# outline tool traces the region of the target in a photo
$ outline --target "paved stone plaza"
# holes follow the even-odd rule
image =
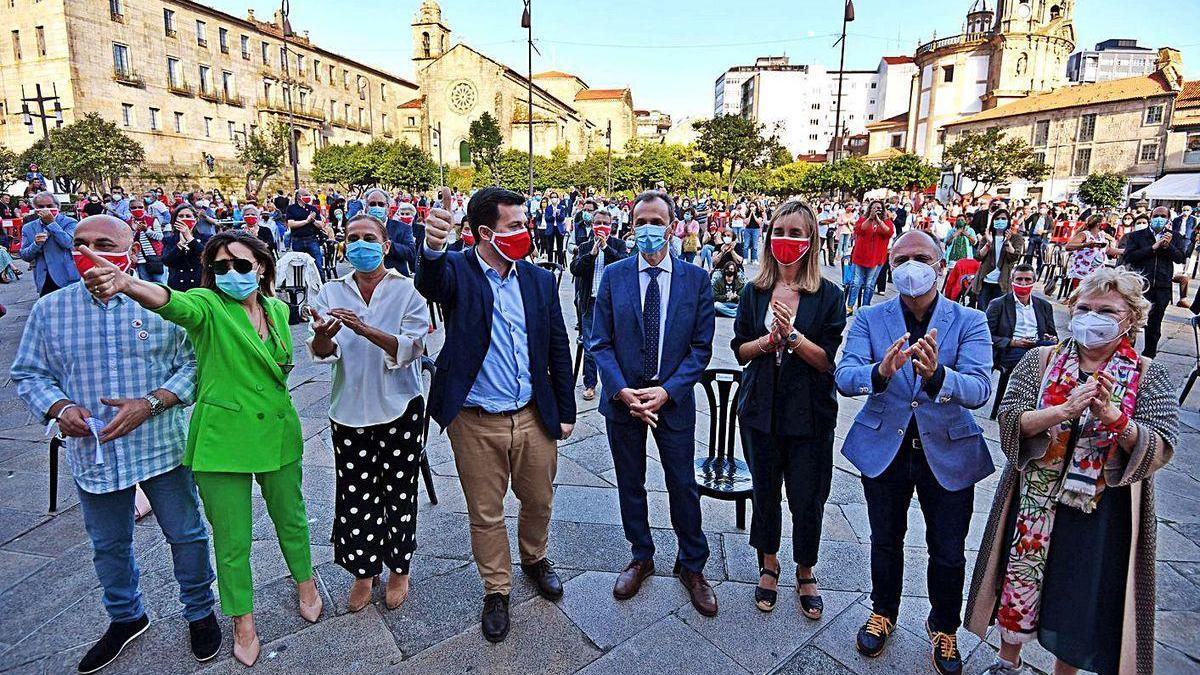
[[[795,594],[786,591],[773,614],[760,614],[751,598],[758,574],[747,531],[736,528],[733,504],[705,499],[702,510],[712,552],[706,571],[720,602],[720,615],[709,620],[694,612],[680,583],[669,575],[675,552],[662,473],[652,450],[649,463],[650,515],[658,547],[655,576],[632,601],[615,602],[610,589],[630,555],[621,530],[613,465],[595,402],[582,402],[575,434],[561,447],[549,554],[565,581],[565,597],[556,604],[540,599],[517,570],[512,603],[513,629],[506,642],[493,646],[482,639],[478,623],[483,587],[472,563],[465,505],[448,443],[440,434],[428,446],[439,504],[431,507],[422,489],[412,594],[401,610],[384,611],[381,589],[374,605],[355,615],[345,610],[351,576],[333,563],[329,535],[333,514],[334,473],[327,412],[330,385],[328,368],[310,363],[300,350],[289,381],[305,432],[304,485],[319,585],[327,603],[321,623],[309,625],[297,614],[294,590],[260,499],[256,497],[254,564],[257,624],[264,646],[255,673],[655,673],[932,673],[923,623],[926,614],[924,525],[914,501],[907,540],[905,596],[898,629],[883,657],[869,661],[854,651],[854,634],[869,612],[869,531],[860,481],[851,466],[838,454],[817,573],[826,603],[825,618],[815,623],[801,616]],[[31,419],[6,375],[34,298],[29,275],[15,285],[0,286],[0,300],[10,311],[0,322],[0,362],[4,384],[0,391],[0,672],[69,673],[107,624],[69,468],[61,461],[59,511],[47,516],[48,462],[42,424]],[[1181,411],[1182,440],[1173,463],[1158,474],[1158,673],[1170,674],[1200,671],[1200,642],[1195,629],[1200,617],[1200,391],[1196,391]],[[142,572],[141,586],[153,624],[106,673],[243,672],[230,655],[232,622],[222,616],[226,644],[217,659],[200,667],[190,655],[168,548],[152,516],[138,525],[135,540]],[[1195,364],[1193,337],[1184,311],[1172,308],[1165,323],[1161,356],[1180,383]],[[968,548],[968,577],[999,473],[978,485]],[[993,660],[994,648],[963,632],[959,635],[968,673],[979,673]],[[731,320],[719,318],[713,365],[731,367]],[[1002,462],[989,406],[977,412],[998,466]],[[837,448],[861,402],[842,399]],[[1027,661],[1044,671],[1052,663],[1043,651],[1029,649]],[[570,280],[562,287],[562,307],[573,325]],[[708,417],[702,410],[697,454],[705,453]],[[784,559],[783,591],[794,585],[794,567]],[[510,535],[515,533],[516,500],[510,497]],[[431,353],[441,345],[441,333],[432,336]],[[1060,332],[1067,321],[1059,308]]]

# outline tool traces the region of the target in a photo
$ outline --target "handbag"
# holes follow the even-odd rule
[[[143,241],[139,237],[139,243],[145,262],[144,264],[149,275],[158,276],[162,274],[165,270],[162,257],[155,250],[153,246],[147,247]]]

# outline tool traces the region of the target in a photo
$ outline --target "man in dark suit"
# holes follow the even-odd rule
[[[999,206],[999,200],[991,200],[981,197],[976,200],[976,208],[971,216],[970,225],[977,235],[983,235],[991,227],[991,218],[995,211]]]
[[[542,596],[554,601],[563,595],[562,584],[545,554],[558,455],[556,441],[571,436],[576,416],[569,345],[553,275],[524,259],[532,249],[522,195],[493,186],[476,192],[468,204],[468,219],[477,245],[461,252],[445,251],[452,224],[450,189],[442,188],[442,208],[430,210],[415,284],[421,295],[445,308],[446,340],[436,362],[428,403],[432,418],[448,432],[468,510],[473,554],[486,591],[481,621],[485,639],[499,643],[508,635],[511,561],[503,503],[510,482],[520,505],[518,536],[522,571],[533,580]]]
[[[1161,333],[1161,324],[1167,307],[1171,304],[1173,297],[1173,281],[1175,274],[1175,265],[1186,261],[1186,242],[1182,232],[1169,227],[1169,210],[1165,207],[1156,207],[1151,213],[1149,227],[1131,232],[1127,235],[1124,259],[1128,266],[1141,274],[1147,283],[1146,299],[1152,304],[1144,334],[1144,346],[1142,354],[1149,358],[1155,357]]]
[[[1032,292],[1036,277],[1033,265],[1022,263],[1012,268],[1011,291],[991,301],[986,312],[989,329],[992,338],[994,363],[1010,371],[1031,348],[1057,344],[1058,338],[1051,303],[1044,298],[1033,296]]]
[[[602,276],[595,306],[595,315],[589,347],[598,366],[602,388],[599,410],[604,417],[615,466],[624,532],[632,547],[632,561],[616,580],[613,593],[619,599],[631,598],[653,571],[654,546],[649,525],[645,484],[647,432],[652,432],[658,448],[670,502],[671,521],[680,546],[675,568],[695,607],[702,615],[713,616],[717,611],[716,595],[702,573],[710,551],[701,526],[699,495],[694,469],[695,403],[693,389],[710,362],[715,325],[715,312],[711,286],[705,271],[671,254],[669,244],[674,222],[674,202],[665,192],[644,192],[634,200],[631,214],[639,254],[611,264]]]
[[[592,401],[595,397],[598,380],[596,363],[587,346],[592,330],[595,301],[605,267],[628,256],[625,242],[618,237],[612,236],[612,216],[607,210],[592,211],[592,228],[588,237],[579,242],[570,265],[570,271],[575,279],[575,301],[580,323],[580,338],[585,347],[583,369],[584,400]]]

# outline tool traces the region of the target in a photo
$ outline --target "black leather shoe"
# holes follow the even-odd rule
[[[935,669],[940,675],[960,675],[963,671],[963,663],[958,647],[955,633],[945,633],[931,630],[927,621],[926,627],[932,646],[932,662]]]
[[[496,643],[503,641],[507,636],[510,627],[509,610],[509,596],[498,593],[492,593],[485,596],[481,622],[483,635],[489,642]]]
[[[150,622],[144,613],[140,618],[126,622],[112,622],[102,637],[92,646],[78,665],[78,672],[83,675],[96,672],[102,669],[113,662],[127,645],[147,630]]]
[[[193,655],[200,662],[204,662],[214,658],[219,651],[222,641],[222,636],[220,628],[214,613],[203,618],[189,623],[190,642]]]
[[[552,601],[560,599],[563,594],[563,586],[553,567],[553,563],[546,558],[530,564],[521,563],[521,568],[524,574],[532,579],[538,587],[539,594],[546,599]]]
[[[889,637],[895,626],[894,621],[880,614],[872,613],[864,625],[857,634],[856,645],[859,652],[868,657],[876,657],[882,653]]]

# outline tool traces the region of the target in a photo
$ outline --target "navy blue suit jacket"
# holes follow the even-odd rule
[[[715,328],[715,310],[711,285],[707,272],[673,255],[671,281],[662,346],[659,377],[670,399],[659,411],[659,424],[675,431],[694,427],[696,414],[693,390],[710,362]],[[620,422],[635,422],[626,407],[615,398],[623,388],[642,388],[644,336],[637,254],[607,265],[602,276],[594,310],[594,319],[589,347],[597,365],[602,388],[598,411],[608,419]]]
[[[387,234],[392,246],[385,257],[385,266],[407,276],[412,276],[416,270],[416,243],[412,226],[395,219],[389,219],[386,224]]]
[[[443,429],[455,419],[474,385],[489,347],[494,297],[490,285],[471,248],[464,252],[448,251],[434,259],[421,256],[415,279],[416,290],[427,299],[440,304],[444,310],[446,334],[444,345],[437,357],[428,403],[432,417]],[[574,424],[576,420],[573,371],[569,343],[553,274],[522,259],[516,263],[520,290],[525,314],[532,386],[532,400],[550,437],[561,438],[560,424]]]

